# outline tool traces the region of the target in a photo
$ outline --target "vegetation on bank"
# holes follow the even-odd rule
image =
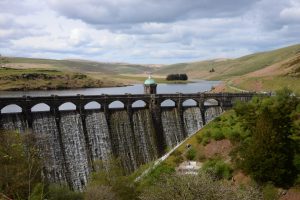
[[[192,137],[171,154],[169,158],[146,177],[142,182],[146,182],[146,184],[155,184],[161,175],[174,171],[177,166],[185,160],[194,160],[203,163],[201,170],[207,173],[215,180],[225,181],[238,186],[240,184],[245,185],[243,181],[235,183],[235,180],[242,171],[243,176],[251,178],[252,182],[258,184],[259,190],[263,195],[265,199],[278,199],[280,195],[278,188],[283,188],[298,187],[300,184],[300,148],[300,101],[292,95],[291,91],[285,89],[281,91],[277,92],[277,96],[264,98],[254,98],[250,103],[240,103],[231,111],[217,118],[198,133]],[[229,152],[221,145],[229,140],[232,145]],[[216,151],[213,155],[207,151],[214,151],[219,148],[220,152]],[[190,156],[190,149],[194,150],[193,156]],[[247,181],[246,186],[252,183]],[[210,148],[213,143],[213,148]]]
[[[1,67],[0,70],[0,90],[46,90],[57,89],[55,90],[64,89],[87,88],[103,87],[112,86],[117,86],[117,83],[111,81],[109,82],[103,82],[102,80],[98,80],[90,77],[84,74],[80,73],[62,72],[57,70],[35,69],[17,69]]]

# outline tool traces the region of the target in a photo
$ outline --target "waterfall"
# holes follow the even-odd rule
[[[185,108],[183,113],[184,125],[185,130],[188,135],[190,135],[194,133],[200,129],[202,126],[203,128],[203,123],[201,115],[201,112],[199,107],[188,107],[190,108]]]
[[[162,111],[161,116],[162,123],[164,135],[167,147],[172,147],[174,146],[184,139],[184,136],[181,130],[180,120],[181,122],[181,120],[176,108],[166,108],[162,107]]]
[[[89,172],[90,172],[88,164],[88,158],[86,149],[84,136],[80,114],[75,111],[67,111],[61,112],[60,126],[62,142],[64,147],[66,166],[67,172],[66,176],[68,177],[74,190],[82,190],[86,184],[88,179]]]
[[[216,107],[209,107],[205,112],[205,117],[206,123],[210,122],[211,121],[216,117],[220,115],[222,112],[222,108],[218,106]]]
[[[93,158],[93,160],[108,160],[112,153],[111,139],[110,138],[108,126],[106,118],[104,113],[99,111],[93,110],[88,110],[86,114],[86,127],[88,135],[89,140],[89,144]]]
[[[2,114],[1,116],[1,120],[2,128],[6,130],[15,131],[19,132],[20,133],[24,133],[26,128],[26,123],[23,118],[22,113],[11,113],[7,114]]]
[[[44,164],[43,165],[43,172],[47,180],[53,183],[65,183],[66,181],[64,163],[63,155],[59,140],[59,135],[56,122],[55,117],[48,112],[42,112],[38,113],[33,113],[33,121],[32,125],[33,131],[38,142],[38,147],[39,147]]]
[[[155,132],[152,120],[149,109],[140,109],[133,112],[133,129],[135,140],[136,146],[136,154],[138,158],[140,164],[144,164],[149,162],[157,158],[158,156],[155,134]]]
[[[133,171],[137,168],[138,164],[136,158],[135,146],[134,137],[129,116],[126,110],[111,110],[110,119],[110,126],[112,138],[111,137],[114,155],[120,158],[123,166],[126,173],[129,173]]]

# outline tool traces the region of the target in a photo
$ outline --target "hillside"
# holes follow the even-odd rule
[[[122,63],[108,63],[91,61],[83,60],[63,60],[45,59],[29,58],[13,57],[8,58],[9,64],[6,65],[16,68],[42,68],[64,70],[80,72],[85,73],[91,73],[114,74],[140,74],[151,70],[151,68],[145,65],[141,65]]]
[[[110,80],[100,80],[92,78],[84,74],[80,73],[66,72],[62,72],[57,70],[41,69],[33,68],[35,69],[22,69],[4,68],[0,68],[0,91],[3,90],[39,90],[62,89],[87,88],[96,87],[100,87],[117,86],[121,84]]]
[[[187,63],[181,63],[170,65],[145,65],[121,63],[107,63],[83,60],[62,60],[44,59],[28,58],[12,57],[8,58],[9,63],[4,66],[20,69],[36,68],[43,69],[52,69],[62,71],[67,71],[83,73],[87,74],[94,78],[102,80],[103,82],[112,81],[127,84],[142,82],[146,72],[152,72],[155,76],[159,77],[160,82],[163,82],[163,77],[174,72],[179,73],[186,73],[190,79],[223,80],[224,84],[216,88],[216,92],[225,91],[233,92],[238,90],[234,88],[251,91],[273,91],[279,89],[284,86],[294,90],[295,92],[300,93],[300,44],[295,45],[271,51],[257,53],[234,59],[218,59]],[[209,72],[213,69],[214,72]]]
[[[267,52],[257,53],[249,55],[235,59],[217,59],[197,62],[189,63],[181,63],[172,65],[164,66],[157,70],[156,73],[161,74],[166,74],[171,73],[175,71],[183,72],[187,73],[190,77],[197,78],[214,79],[218,80],[235,76],[240,76],[266,67],[276,63],[281,62],[294,56],[300,54],[300,45],[291,46]],[[216,72],[209,72],[213,67]]]
[[[225,59],[221,60],[219,59],[204,61],[189,63],[183,63],[165,66],[155,72],[159,74],[167,74],[177,72],[183,72],[187,73],[189,77],[198,79],[219,80],[223,80],[227,81],[227,84],[236,87],[247,90],[256,91],[276,90],[284,86],[291,88],[296,92],[300,92],[300,81],[299,77],[300,67],[300,44],[291,46],[271,51],[252,54],[235,59]],[[224,90],[229,90],[229,88],[223,87]],[[213,68],[215,72],[210,72]]]

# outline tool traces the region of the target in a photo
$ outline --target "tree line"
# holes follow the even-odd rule
[[[188,78],[187,74],[169,74],[168,76],[167,74],[166,80],[170,81],[173,80],[184,80],[184,81],[188,80]]]

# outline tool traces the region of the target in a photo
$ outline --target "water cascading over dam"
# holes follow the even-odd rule
[[[51,182],[62,183],[67,181],[72,185],[73,189],[80,190],[86,185],[89,174],[92,170],[89,165],[89,155],[95,160],[106,160],[113,155],[120,158],[125,171],[129,173],[135,170],[141,165],[158,158],[157,142],[155,130],[149,109],[138,109],[133,112],[133,116],[131,121],[126,110],[114,110],[109,116],[110,126],[107,122],[104,113],[96,110],[89,110],[86,115],[86,130],[89,139],[86,143],[81,119],[79,114],[75,111],[62,112],[60,118],[60,127],[56,125],[55,117],[48,112],[37,112],[33,114],[33,132],[38,139],[44,160],[45,172],[46,178]],[[184,121],[182,122],[176,108],[162,108],[161,114],[164,138],[168,147],[172,147],[184,139],[184,131],[189,135],[200,129],[203,125],[199,108],[187,108],[184,112]],[[16,130],[19,132],[25,132],[26,126],[21,114],[6,114],[2,116],[2,123],[4,128],[10,130]],[[181,122],[184,126],[185,130],[181,130]],[[210,119],[215,116],[208,115]]]
[[[164,153],[167,148],[173,147],[188,136],[197,131],[207,122],[219,115],[223,109],[220,105],[207,107],[198,104],[194,106],[182,106],[182,102],[172,107],[168,106],[161,106],[162,101],[148,101],[147,106],[134,108],[130,107],[126,105],[122,108],[110,108],[101,105],[101,109],[78,109],[65,111],[56,109],[57,110],[31,112],[11,113],[1,113],[0,118],[1,122],[0,124],[1,128],[8,130],[16,131],[21,133],[32,132],[37,139],[43,161],[44,162],[43,173],[45,177],[49,182],[61,183],[66,183],[75,190],[82,190],[87,183],[89,175],[93,170],[95,161],[100,160],[108,160],[112,157],[119,158],[124,169],[127,174],[132,172],[140,166],[156,159]]]

